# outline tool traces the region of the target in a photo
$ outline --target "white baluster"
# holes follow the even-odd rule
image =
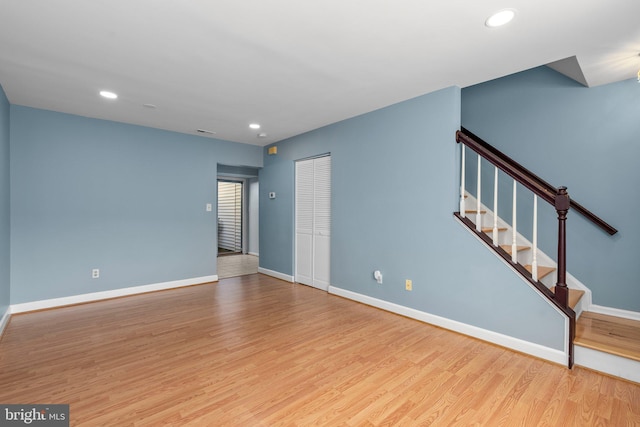
[[[493,241],[493,245],[497,247],[498,245],[498,220],[497,222],[498,216],[497,217],[498,209],[498,169],[499,168],[495,167],[494,176],[494,193],[493,216],[493,231],[492,235]]]
[[[533,239],[532,243],[533,247],[532,248],[533,252],[532,257],[532,262],[531,266],[532,270],[532,277],[534,281],[538,281],[537,260],[537,207],[538,197],[534,193],[533,216],[533,235],[532,239]]]
[[[461,178],[460,201],[460,209],[459,207],[461,217],[465,219],[465,169],[466,165],[465,158],[465,145],[461,143],[462,150],[461,157]]]
[[[480,155],[478,155],[477,164],[477,192],[476,215],[476,230],[481,231],[482,224],[481,209],[481,159],[482,159]]]
[[[512,238],[512,261],[514,264],[517,263],[517,245],[516,241],[517,229],[517,203],[516,199],[517,193],[517,183],[514,179],[513,184],[513,193],[512,216],[512,231],[513,229]]]

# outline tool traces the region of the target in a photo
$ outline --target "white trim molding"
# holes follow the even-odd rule
[[[38,310],[47,309],[102,300],[151,292],[195,285],[218,281],[218,275],[213,275],[159,283],[111,290],[65,297],[37,301],[15,304],[11,305],[11,313],[20,313]]]
[[[619,317],[632,320],[640,321],[640,312],[631,311],[609,307],[592,304],[585,310],[590,312]]]
[[[576,344],[574,357],[575,365],[577,365],[604,373],[610,375],[638,383],[640,383],[640,362],[630,359],[580,346]]]
[[[0,320],[0,336],[1,338],[3,334],[5,329],[9,322],[11,315],[11,311],[12,311],[10,306],[8,306],[5,312]]]
[[[290,275],[267,269],[260,267],[259,266],[258,271],[259,273],[263,274],[283,280],[289,282],[294,283],[295,281],[294,277]]]
[[[248,252],[248,255],[253,255],[251,256],[259,257],[259,253],[255,252],[250,252],[252,251]]]
[[[568,362],[568,355],[566,351],[551,348],[474,326],[411,308],[332,286],[329,286],[329,293],[349,299],[430,324],[450,330],[507,348],[566,366]]]

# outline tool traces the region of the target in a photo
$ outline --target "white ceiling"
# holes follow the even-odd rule
[[[0,81],[10,103],[192,134],[199,128],[215,131],[214,138],[263,145],[452,85],[464,87],[570,57],[589,87],[636,77],[640,64],[640,0],[149,0],[0,0]],[[506,7],[517,10],[516,19],[506,26],[490,29],[483,24],[489,15]],[[100,89],[110,89],[120,96],[113,102],[97,96]],[[262,123],[260,131],[247,128],[250,122]],[[143,107],[146,102],[158,106],[154,109]],[[259,131],[267,134],[267,138],[257,138]]]

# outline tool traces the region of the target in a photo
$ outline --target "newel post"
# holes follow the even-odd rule
[[[564,307],[568,307],[568,298],[569,292],[566,283],[566,221],[567,215],[570,205],[570,199],[567,192],[567,188],[563,186],[558,188],[555,200],[555,207],[558,217],[558,266],[557,283],[555,289],[555,299]]]

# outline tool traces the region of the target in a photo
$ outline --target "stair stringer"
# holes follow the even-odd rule
[[[574,309],[577,320],[582,312],[588,310],[592,305],[592,294],[589,288],[567,271],[566,274],[566,283],[569,288],[584,291],[584,294]],[[557,262],[538,248],[536,253],[538,265],[548,266],[556,269],[556,270],[538,281],[550,289],[557,283]],[[512,244],[512,229],[511,225],[498,216],[497,219],[498,228],[506,228],[506,231],[499,232],[499,237],[498,244]],[[488,227],[493,226],[494,212],[487,206],[481,203],[481,210],[487,212],[482,217],[482,222],[481,226]],[[518,254],[518,263],[523,265],[532,263],[532,250],[527,250]],[[475,210],[477,206],[477,201],[473,195],[466,193],[465,204],[467,210]],[[533,247],[532,243],[520,233],[516,231],[516,244],[520,246],[524,246]],[[465,216],[475,224],[477,219],[475,214],[466,214]],[[491,238],[493,233],[485,233]],[[515,273],[520,274],[514,269]]]

